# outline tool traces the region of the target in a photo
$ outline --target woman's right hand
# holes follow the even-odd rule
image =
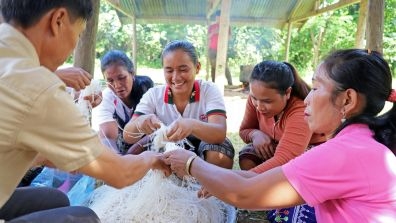
[[[266,134],[259,130],[255,130],[252,135],[251,138],[254,149],[257,154],[261,159],[266,160],[270,159],[274,155],[276,147],[273,143],[271,138]]]

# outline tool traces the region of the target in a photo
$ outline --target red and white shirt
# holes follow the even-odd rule
[[[193,87],[190,98],[190,102],[186,107],[183,114],[179,113],[173,101],[172,93],[170,87],[166,85],[157,86],[148,90],[143,96],[140,102],[137,106],[133,116],[136,116],[148,114],[155,114],[165,125],[169,125],[174,121],[181,117],[198,119],[206,123],[209,115],[226,115],[224,100],[223,96],[217,86],[211,82],[200,80],[196,80]]]

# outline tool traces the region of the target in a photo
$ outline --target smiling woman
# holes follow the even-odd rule
[[[190,42],[177,40],[169,43],[164,49],[162,53],[162,61],[165,81],[167,85],[157,86],[151,89],[145,94],[137,107],[132,119],[125,127],[124,137],[127,142],[133,143],[140,139],[134,136],[139,133],[148,135],[152,133],[160,127],[160,122],[168,126],[167,135],[168,140],[176,142],[187,138],[190,143],[186,147],[194,151],[208,162],[226,168],[232,168],[233,164],[234,149],[231,143],[226,137],[226,114],[223,96],[215,85],[211,82],[195,79],[201,68],[195,48]],[[141,151],[135,151],[132,150],[128,152],[135,154]]]
[[[394,166],[396,162],[395,152],[396,144],[396,94],[392,86],[392,77],[389,66],[380,53],[361,49],[338,50],[326,57],[316,70],[312,89],[304,101],[305,106],[304,115],[311,132],[326,134],[328,140],[285,164],[262,173],[255,173],[251,171],[235,171],[223,169],[208,164],[197,157],[193,162],[186,162],[195,154],[182,150],[173,150],[165,154],[165,162],[171,165],[171,169],[179,175],[186,175],[186,165],[188,164],[189,173],[197,179],[204,187],[203,195],[207,192],[228,203],[241,208],[266,210],[277,208],[284,208],[305,203],[314,206],[317,222],[393,222],[396,217],[396,201],[395,194],[396,174]],[[378,116],[387,100],[394,105],[388,112]]]

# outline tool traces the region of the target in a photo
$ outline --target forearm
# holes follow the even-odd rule
[[[140,140],[143,134],[142,134],[137,126],[138,122],[138,119],[134,119],[136,120],[132,120],[125,125],[123,133],[123,137],[126,142],[130,144],[133,144]]]
[[[217,167],[202,160],[196,157],[191,166],[190,172],[203,186],[208,192],[221,200],[240,208],[251,209],[273,209],[292,206],[305,203],[286,179],[282,172],[281,167],[247,179],[238,174],[230,170]]]
[[[216,123],[209,123],[203,122],[192,118],[191,122],[193,126],[192,135],[201,140],[211,144],[220,144],[224,142],[226,135],[226,128],[227,127],[222,124]]]
[[[103,144],[113,149],[118,152],[118,149],[116,143],[118,135],[118,126],[116,121],[112,121],[110,122],[106,122],[99,125],[99,136],[101,140],[102,144]]]
[[[242,140],[246,143],[251,143],[251,136],[254,131],[260,130],[259,121],[256,111],[255,107],[252,105],[250,97],[249,97],[247,102],[246,104],[244,117],[241,123],[239,130],[239,134]]]
[[[248,170],[250,171],[238,170],[234,170],[234,174],[235,173],[245,178],[249,178],[254,177],[258,175],[259,174],[255,172]]]
[[[245,128],[247,129],[240,129],[239,131],[239,135],[243,142],[244,141],[246,143],[251,143],[252,141],[252,134],[256,131],[260,131],[257,129]]]
[[[257,173],[261,173],[282,165],[287,163],[291,160],[300,155],[304,152],[305,149],[300,146],[294,146],[290,145],[290,147],[280,146],[280,144],[279,144],[276,149],[274,156],[267,160],[263,163],[252,169],[252,171],[256,172]]]
[[[116,139],[104,138],[100,138],[101,141],[103,145],[104,145],[112,149],[118,153],[119,151],[118,152],[118,147],[116,141]]]
[[[85,174],[102,180],[113,187],[120,188],[130,185],[139,180],[151,169],[153,160],[153,153],[143,153],[139,155],[129,155],[121,156],[117,154],[112,150],[106,149],[98,158],[87,165],[79,169],[79,171]]]

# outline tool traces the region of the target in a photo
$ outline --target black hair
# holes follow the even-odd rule
[[[379,52],[357,49],[347,49],[333,52],[323,61],[323,66],[329,78],[335,82],[335,87],[332,98],[333,102],[336,96],[341,92],[347,89],[354,89],[356,92],[364,97],[366,103],[361,113],[348,118],[342,125],[338,127],[334,134],[335,135],[348,125],[355,123],[360,123],[367,124],[374,132],[375,139],[389,148],[394,152],[396,147],[396,107],[394,102],[392,108],[387,112],[379,116],[378,115],[382,110],[392,90],[392,75],[388,64]]]
[[[102,57],[101,62],[101,70],[103,74],[104,72],[109,66],[116,65],[122,66],[126,68],[128,72],[132,75],[134,75],[134,65],[130,58],[122,51],[118,50],[110,50]]]
[[[161,58],[162,64],[163,66],[163,60],[166,55],[171,52],[173,52],[179,49],[180,49],[187,53],[191,59],[194,65],[196,65],[199,63],[198,58],[198,56],[195,47],[189,42],[185,40],[176,40],[171,42],[166,45],[162,52]]]
[[[134,80],[131,93],[129,96],[132,102],[132,107],[135,112],[136,107],[139,103],[142,97],[148,90],[154,86],[154,83],[150,77],[146,76],[141,76],[136,75]]]
[[[256,80],[263,82],[270,88],[278,90],[279,94],[284,95],[290,86],[292,88],[291,95],[299,98],[303,100],[309,94],[310,88],[308,84],[300,78],[295,68],[290,64],[286,62],[282,62],[274,61],[268,60],[270,61],[263,61],[254,66],[254,67],[249,80],[250,83]]]
[[[110,50],[102,57],[101,62],[101,70],[103,74],[107,68],[113,65],[125,67],[126,69],[134,79],[131,93],[129,95],[129,99],[131,100],[133,109],[134,111],[141,98],[146,91],[154,86],[154,82],[149,77],[145,76],[139,76],[135,75],[134,65],[130,58],[122,51],[118,50]]]
[[[86,21],[92,16],[93,8],[92,4],[92,0],[2,0],[0,5],[2,14],[5,22],[9,22],[13,20],[24,28],[30,27],[38,22],[44,14],[51,10],[56,8],[65,7],[68,11],[71,17],[72,21],[80,18]]]

